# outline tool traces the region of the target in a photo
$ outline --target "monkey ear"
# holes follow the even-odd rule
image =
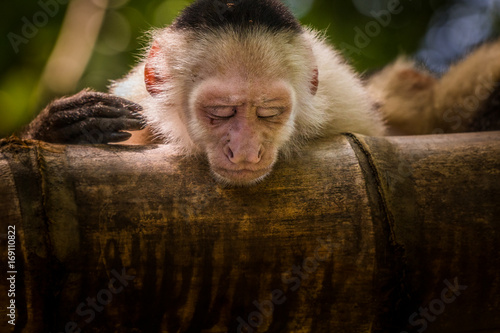
[[[311,42],[307,40],[305,40],[306,49],[308,54],[307,56],[309,63],[311,63],[313,69],[311,75],[310,82],[310,91],[313,96],[315,96],[318,90],[319,84],[319,72],[317,63],[316,56],[314,53]]]
[[[315,96],[318,90],[319,82],[319,72],[317,66],[313,71],[313,76],[310,82],[311,89],[311,93],[314,97]]]
[[[146,88],[150,95],[154,97],[162,93],[163,91],[162,86],[166,83],[168,79],[168,75],[165,71],[161,71],[160,69],[162,65],[161,48],[157,41],[154,41],[150,50],[146,63],[144,73]],[[163,62],[163,66],[167,66]]]

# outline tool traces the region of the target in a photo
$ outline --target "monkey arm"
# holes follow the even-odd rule
[[[499,130],[500,111],[498,101],[500,88],[500,38],[495,41],[482,45],[471,53],[468,57],[452,66],[435,87],[435,103],[436,113],[439,117],[438,124],[445,132],[459,132]]]
[[[500,40],[480,46],[468,56],[454,65],[442,77],[438,77],[415,64],[415,62],[402,58],[382,70],[370,78],[367,83],[372,98],[380,104],[380,111],[383,115],[389,128],[390,134],[405,135],[468,132],[473,131],[491,131],[500,129],[500,114],[499,110],[500,88]]]
[[[48,105],[21,133],[21,138],[40,140],[53,143],[76,144],[121,142],[130,138],[133,134],[122,131],[130,131],[139,130],[144,127],[144,121],[138,112],[142,110],[141,106],[125,99],[108,94],[91,91],[86,89],[73,96],[59,99]]]

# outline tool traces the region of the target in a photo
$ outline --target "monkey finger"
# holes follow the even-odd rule
[[[86,115],[87,118],[95,117],[96,118],[122,118],[139,120],[143,121],[143,116],[138,112],[126,107],[118,107],[103,105],[90,105],[92,106],[87,106],[80,109],[76,111]]]
[[[107,141],[107,143],[111,142],[115,142],[116,143],[125,141],[129,139],[132,135],[131,133],[127,132],[112,132],[114,133],[109,133],[105,134],[105,138]]]
[[[120,121],[123,121],[127,119],[139,121],[143,124],[145,123],[142,115],[136,112],[132,112],[127,109],[104,106],[92,106],[86,108],[71,110],[50,114],[48,118],[52,128],[60,128],[69,126],[91,118],[103,118],[116,119]]]
[[[142,120],[135,119],[119,118],[88,118],[72,126],[80,127],[79,128],[84,131],[99,131],[103,133],[109,133],[116,132],[124,130],[139,130],[143,128],[144,124]]]
[[[142,111],[142,107],[140,105],[126,99],[109,94],[87,90],[84,90],[75,95],[57,100],[50,104],[49,107],[51,113],[55,113],[72,109],[82,108],[86,106],[100,106],[104,105],[120,109],[124,108],[134,112]]]
[[[80,102],[82,106],[93,105],[103,105],[120,109],[127,109],[133,112],[139,112],[143,110],[142,106],[129,100],[109,94],[97,92],[93,92],[91,95],[87,95],[81,98]]]
[[[122,130],[136,130],[141,129],[142,125],[141,121],[126,119],[115,119],[91,118],[56,130],[50,133],[50,137],[42,138],[44,140],[50,142],[68,144],[105,144],[109,142],[118,142],[123,141],[130,137],[130,133],[119,132]]]
[[[144,129],[145,125],[145,122],[141,119],[117,119],[116,122],[117,120],[116,128],[119,130],[131,130],[131,131]]]
[[[112,142],[115,143],[122,142],[128,140],[133,134],[126,132],[119,132],[105,133],[96,131],[98,132],[84,132],[79,136],[72,138],[71,141],[66,143],[73,144],[107,144]]]

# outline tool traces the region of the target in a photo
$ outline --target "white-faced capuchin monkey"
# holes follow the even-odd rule
[[[327,44],[321,34],[301,26],[288,9],[279,0],[198,0],[185,9],[172,25],[152,32],[149,47],[142,61],[123,79],[112,84],[110,95],[85,90],[74,96],[57,100],[49,105],[27,128],[22,137],[58,143],[89,143],[89,137],[98,133],[100,143],[119,142],[142,144],[163,142],[173,145],[185,154],[200,154],[206,156],[216,179],[226,184],[249,185],[258,182],[268,175],[279,156],[288,156],[312,140],[345,132],[353,132],[373,136],[385,135],[387,131],[383,114],[375,108],[378,103],[387,115],[387,122],[405,117],[391,113],[420,112],[412,105],[406,105],[406,95],[419,92],[420,86],[435,84],[437,80],[405,65],[394,64],[396,74],[381,73],[373,78],[368,88],[332,47]],[[397,89],[403,89],[401,101],[393,101],[392,91],[397,94]],[[424,103],[435,104],[435,97],[428,97]],[[377,103],[372,102],[369,91],[376,97]],[[410,128],[428,125],[408,124]],[[417,105],[427,112],[429,107]],[[380,82],[381,90],[373,85]],[[500,77],[498,69],[495,79]]]

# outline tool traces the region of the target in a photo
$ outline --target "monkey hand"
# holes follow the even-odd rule
[[[125,99],[104,93],[96,92],[86,89],[75,95],[56,100],[47,106],[27,127],[21,137],[54,143],[71,144],[95,144],[126,141],[132,134],[125,131],[141,130],[145,124],[143,118],[138,112],[142,110],[141,106]]]

